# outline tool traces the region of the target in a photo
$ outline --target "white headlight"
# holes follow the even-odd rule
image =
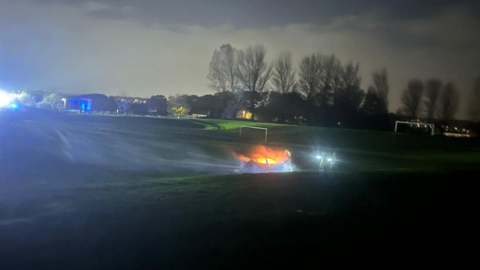
[[[331,162],[333,160],[330,158],[328,158],[328,162]]]
[[[318,155],[316,157],[317,159],[321,159],[322,157]]]

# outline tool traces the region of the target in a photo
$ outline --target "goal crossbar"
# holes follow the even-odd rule
[[[426,126],[430,126],[431,130],[431,136],[434,136],[435,134],[434,132],[435,126],[434,124],[424,123],[413,122],[401,121],[396,121],[395,126],[395,133],[397,132],[398,124],[407,124],[420,126],[422,125]]]
[[[242,135],[242,128],[252,129],[261,130],[265,130],[265,142],[267,142],[268,134],[268,129],[266,128],[255,127],[249,126],[240,126],[240,130],[239,137],[243,136]]]

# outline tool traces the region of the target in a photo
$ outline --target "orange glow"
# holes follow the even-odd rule
[[[257,163],[261,164],[270,165],[280,164],[289,160],[289,157],[285,149],[279,150],[271,149],[264,146],[256,146],[250,153],[248,157],[241,155],[235,155],[237,159],[241,160],[245,162],[252,160]]]
[[[272,164],[277,164],[277,161],[271,158],[260,158],[256,159],[257,164],[258,163],[265,164],[274,165]]]
[[[245,156],[241,155],[236,155],[236,158],[245,162],[249,162],[251,159]]]

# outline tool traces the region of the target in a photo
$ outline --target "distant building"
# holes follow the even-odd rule
[[[116,96],[112,96],[113,99],[118,102],[120,101],[124,102],[128,102],[134,104],[145,104],[148,102],[148,98],[132,97]]]
[[[83,113],[87,112],[91,112],[92,104],[91,99],[81,98],[73,96],[68,96],[62,99],[63,104],[63,109],[64,111],[73,112],[79,112]],[[62,105],[60,102],[57,106],[57,108]]]
[[[237,111],[236,118],[239,119],[244,119],[251,120],[252,116],[252,114],[250,110],[246,108],[241,108],[241,109]]]
[[[465,138],[466,137],[476,137],[476,136],[475,132],[471,132],[471,130],[463,128],[445,126],[446,125],[442,125],[441,128],[443,135],[449,137]]]
[[[210,111],[208,110],[193,110],[192,112],[191,110],[189,114],[194,118],[205,118],[210,116]]]

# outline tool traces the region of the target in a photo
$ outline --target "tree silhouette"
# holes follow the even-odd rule
[[[376,94],[379,98],[379,102],[378,106],[382,108],[381,110],[385,110],[388,111],[388,104],[389,106],[388,99],[389,89],[387,69],[383,69],[380,71],[372,73],[373,85],[369,87],[369,92],[370,90],[372,91],[376,93]]]
[[[249,46],[244,50],[240,50],[237,52],[238,66],[237,70],[238,74],[238,77],[244,88],[251,92],[250,97],[250,109],[252,113],[252,121],[255,117],[255,108],[257,92],[262,92],[265,88],[271,76],[272,67],[267,64],[265,59],[267,51],[263,45],[258,45],[253,47]]]
[[[370,116],[382,114],[386,114],[387,112],[382,99],[379,95],[377,91],[373,90],[370,88],[367,92],[362,109],[363,113],[366,115]]]
[[[321,56],[322,73],[320,77],[319,92],[317,100],[320,107],[323,108],[334,103],[334,97],[338,89],[341,85],[340,77],[341,73],[341,64],[334,54],[330,56]]]
[[[236,57],[236,53],[235,49],[229,44],[225,44],[220,47],[220,50],[215,50],[212,57],[209,68],[209,73],[207,77],[210,81],[210,87],[218,92],[233,91],[237,90],[238,86],[238,78],[237,69],[238,65]]]
[[[440,95],[442,83],[440,80],[436,79],[430,79],[426,84],[425,95],[425,99],[424,104],[426,109],[428,121],[432,122],[436,112],[438,108],[437,107],[437,102]]]
[[[154,95],[149,99],[147,103],[148,105],[148,111],[150,115],[159,115],[166,116],[167,114],[167,99],[162,95]]]
[[[361,105],[363,101],[365,96],[365,92],[360,88],[361,79],[358,74],[359,70],[359,64],[354,64],[350,61],[346,66],[341,69],[340,74],[340,78],[341,86],[337,88],[337,92],[335,95],[334,106],[337,119],[341,122],[347,122],[347,124],[352,124],[354,119],[357,115],[359,106]]]
[[[274,87],[274,90],[282,94],[283,95],[291,91],[295,91],[296,87],[295,76],[295,72],[292,61],[292,56],[290,52],[286,51],[287,52],[281,52],[275,64],[273,72],[272,79]]]
[[[478,77],[475,82],[474,87],[469,98],[470,100],[469,108],[469,112],[470,116],[473,121],[480,122],[480,77]]]
[[[419,110],[421,105],[421,101],[424,88],[423,82],[417,79],[412,79],[408,84],[407,88],[402,92],[401,101],[402,106],[400,110],[403,114],[405,114],[411,118],[411,120],[417,119]]]
[[[442,119],[444,123],[448,123],[452,119],[453,119],[456,113],[458,112],[459,106],[460,95],[457,90],[453,83],[447,83],[441,94],[440,98],[439,115],[440,119]]]
[[[321,61],[321,55],[317,53],[306,57],[302,58],[299,68],[299,86],[298,91],[303,95],[307,102],[313,102],[314,96],[318,93],[322,74],[323,68]]]

